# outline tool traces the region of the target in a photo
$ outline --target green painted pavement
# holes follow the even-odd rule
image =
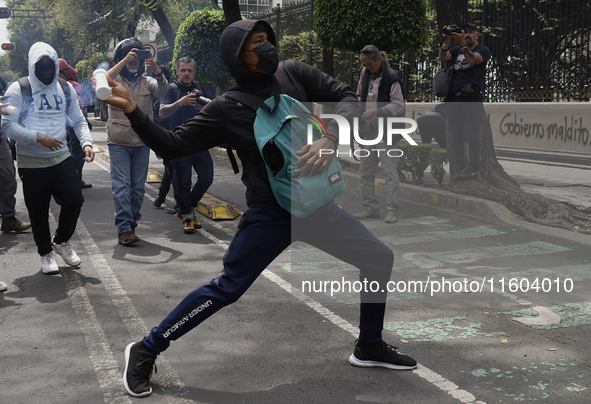
[[[426,232],[411,234],[401,234],[378,237],[383,243],[396,246],[417,243],[421,243],[439,241],[443,240],[447,241],[451,240],[468,239],[501,235],[506,233],[487,227],[477,227],[475,228],[470,228],[446,231]]]
[[[493,332],[489,333],[481,331],[483,324],[479,323],[468,322],[466,318],[462,316],[448,318],[437,318],[424,321],[410,322],[386,322],[383,328],[397,333],[401,338],[413,340],[419,342],[441,342],[449,340],[466,339],[480,337],[494,337],[506,334],[503,332]]]

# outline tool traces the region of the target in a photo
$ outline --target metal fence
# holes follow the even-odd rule
[[[482,27],[481,42],[490,49],[491,57],[487,66],[487,83],[486,100],[491,102],[510,101],[591,101],[591,1],[584,0],[470,0],[471,21]],[[436,70],[440,68],[437,51],[441,38],[434,32],[434,42],[428,51],[408,51],[401,57],[390,59],[389,64],[404,77],[403,85],[407,101],[438,101],[431,91],[431,80]],[[305,0],[250,17],[271,22],[279,40],[285,36],[313,30],[313,0]],[[362,66],[356,54],[344,52],[334,52],[335,77],[355,89]],[[310,43],[306,62],[319,66],[317,44]]]

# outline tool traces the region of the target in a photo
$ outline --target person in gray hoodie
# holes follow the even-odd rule
[[[93,143],[88,126],[78,104],[76,93],[72,85],[58,78],[58,57],[56,52],[49,44],[38,42],[31,46],[28,55],[29,76],[12,83],[6,94],[11,106],[17,107],[18,113],[6,116],[2,121],[2,131],[9,137],[17,142],[17,156],[18,172],[23,184],[23,193],[31,222],[34,239],[41,257],[41,271],[46,274],[54,274],[60,272],[54,253],[60,254],[68,266],[79,266],[80,259],[71,246],[69,241],[74,232],[84,199],[80,188],[79,175],[67,146],[66,121],[73,127],[84,151],[86,161],[90,162],[94,160]],[[51,237],[49,218],[50,201],[52,196],[61,207],[55,236]]]

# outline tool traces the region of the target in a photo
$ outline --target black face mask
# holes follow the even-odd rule
[[[55,62],[52,60],[48,60],[50,61],[44,63],[40,61],[35,64],[35,76],[45,85],[51,84],[54,78],[56,70]]]
[[[279,60],[277,50],[273,44],[268,41],[258,46],[251,50],[259,59],[256,68],[265,72],[273,74],[277,71]]]

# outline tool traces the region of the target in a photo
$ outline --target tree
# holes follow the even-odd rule
[[[358,53],[365,45],[372,44],[389,53],[420,47],[428,39],[428,24],[425,0],[408,1],[404,0],[316,0],[314,4],[314,28],[322,45],[326,48],[331,48]]]
[[[184,56],[188,56],[194,59],[196,63],[196,71],[195,80],[202,82],[213,82],[223,91],[227,89],[231,77],[221,57],[219,46],[219,42],[221,34],[226,25],[223,11],[201,10],[190,14],[180,27],[177,34],[173,57],[173,65],[177,64],[178,59]]]
[[[474,126],[479,132],[481,147],[479,170],[480,177],[475,180],[452,183],[446,188],[453,192],[491,200],[500,203],[512,212],[531,222],[550,226],[559,227],[584,233],[591,234],[591,215],[584,213],[574,206],[552,200],[536,194],[529,194],[522,190],[518,183],[504,171],[496,156],[493,142],[492,131],[483,106],[478,115],[474,117]],[[467,21],[468,12],[466,0],[435,0],[435,7],[438,13],[437,21],[441,21],[442,26],[454,22]],[[450,133],[447,124],[448,131],[447,136],[448,154],[451,170],[456,163],[456,158],[451,151],[453,142],[457,141],[457,137]]]
[[[226,26],[231,24],[242,19],[239,6],[238,0],[223,0],[223,11],[225,16],[225,20]]]
[[[28,52],[31,46],[36,42],[40,41],[48,43],[57,51],[59,56],[61,56],[57,41],[58,35],[58,30],[53,20],[49,19],[17,18],[19,19],[9,19],[7,28],[10,33],[10,41],[16,45],[16,49],[7,53],[8,63],[9,69],[15,73],[19,77],[28,76]],[[35,2],[30,0],[23,1],[7,1],[6,5],[10,8],[38,9]]]

